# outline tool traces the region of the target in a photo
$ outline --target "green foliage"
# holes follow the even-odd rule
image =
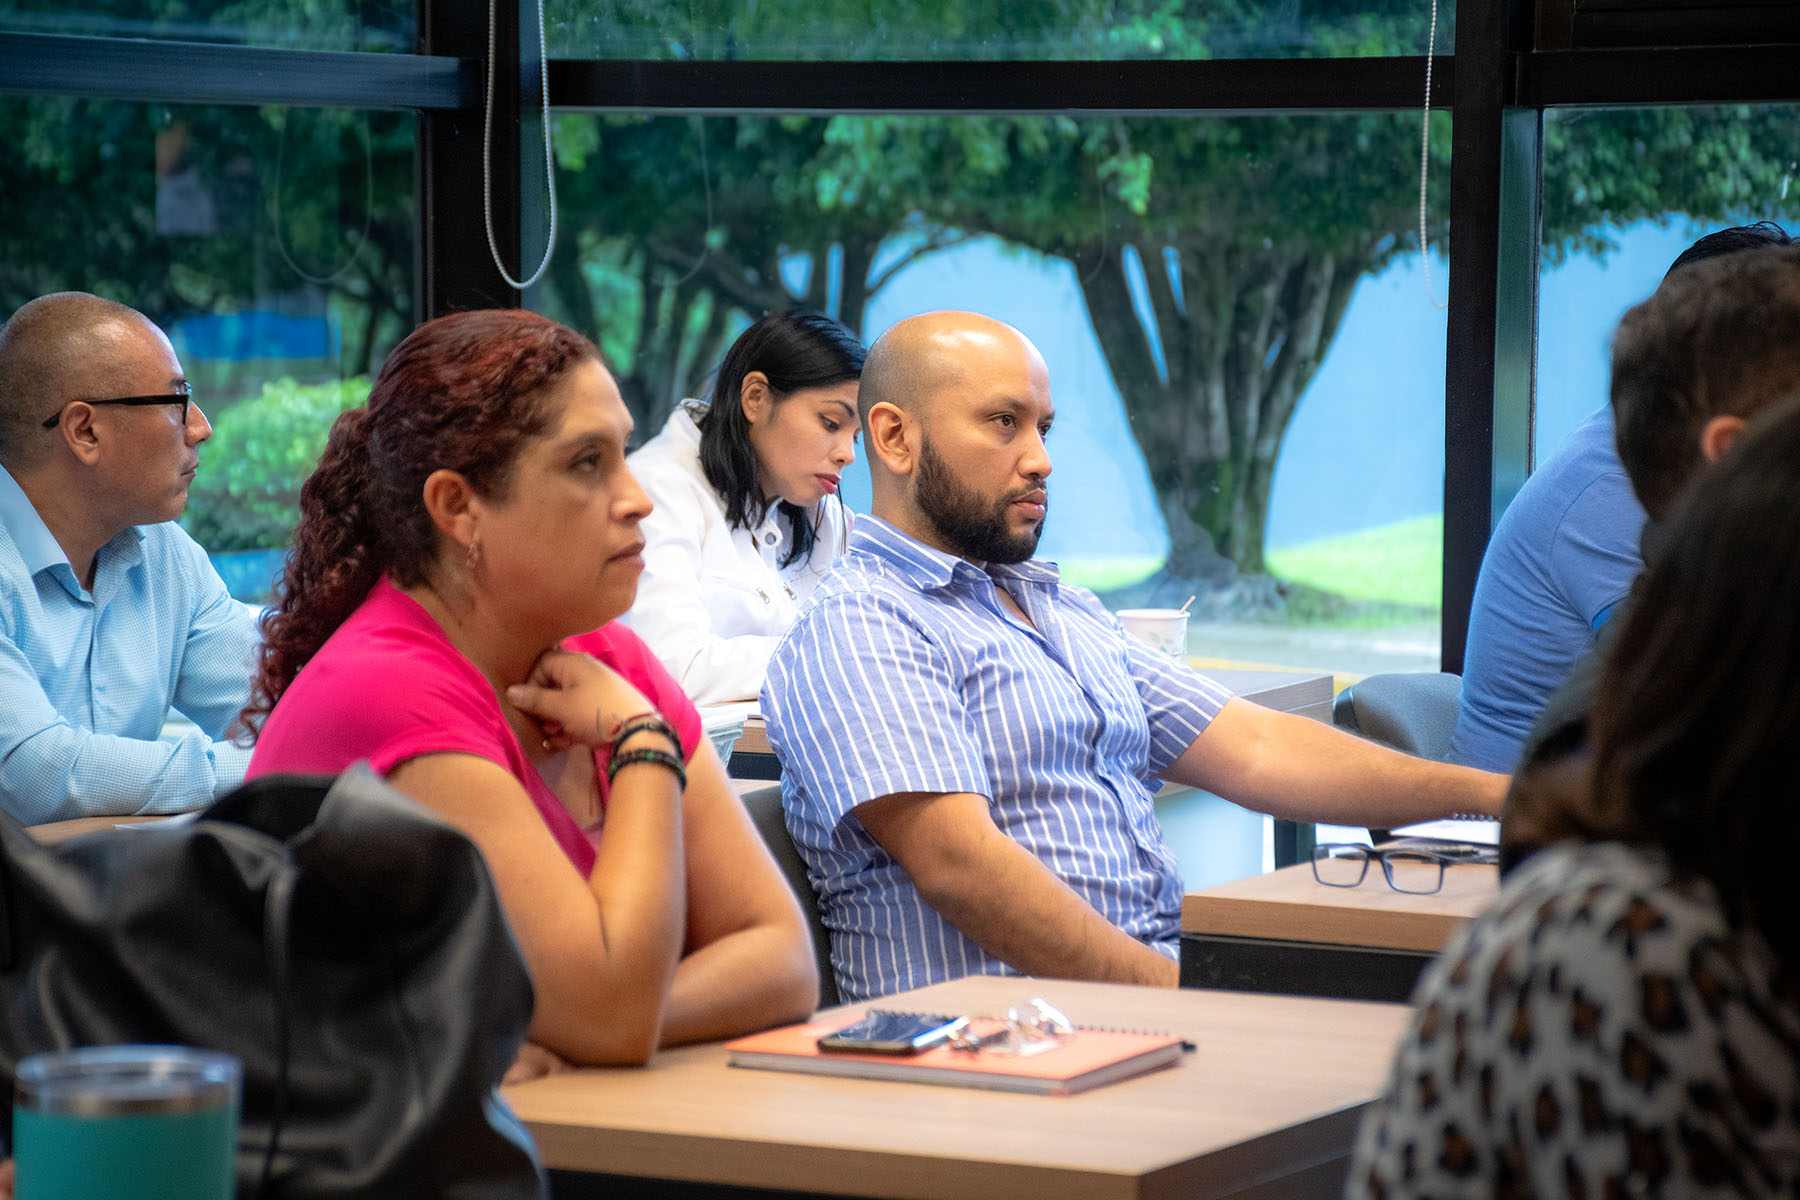
[[[211,553],[286,547],[299,519],[299,491],[323,451],[332,422],[341,412],[365,403],[371,386],[366,376],[341,381],[302,386],[289,377],[265,384],[260,395],[237,404],[219,416],[211,440],[200,448],[201,466],[191,487],[189,504],[181,523]]]
[[[1792,188],[1800,154],[1800,112],[1795,106],[1724,105],[1707,107],[1573,110],[1550,113],[1545,122],[1543,219],[1546,262],[1557,263],[1576,253],[1602,258],[1615,247],[1603,230],[1648,218],[1666,225],[1682,219],[1694,235],[1722,224],[1769,219],[1791,222],[1800,210],[1800,192]]]
[[[0,105],[0,141],[15,151],[0,158],[0,191],[7,220],[0,221],[0,313],[48,292],[77,288],[129,303],[166,328],[188,316],[276,307],[287,313],[329,311],[343,330],[343,373],[368,372],[411,324],[414,229],[412,119],[409,115],[306,108],[186,108],[95,99],[21,96]]]
[[[829,4],[754,0],[589,0],[552,29],[552,54],[581,58],[848,60],[962,59],[987,61],[1368,55],[1417,52],[1427,24],[1416,3],[1394,0],[1211,0],[1203,5],[1190,0],[834,0]],[[1440,19],[1440,47],[1451,44],[1454,6],[1446,1]],[[1413,37],[1396,50],[1394,26],[1410,29]]]
[[[555,118],[563,235],[550,271],[547,310],[600,342],[645,430],[702,380],[747,316],[800,303],[828,310],[858,328],[869,297],[910,260],[985,233],[1074,262],[1092,321],[1165,507],[1175,569],[1188,570],[1195,547],[1216,547],[1243,568],[1257,569],[1272,465],[1293,406],[1329,346],[1356,278],[1417,250],[1418,115],[1345,111],[1332,114],[1174,117],[558,114]],[[57,288],[80,287],[131,302],[159,321],[323,297],[342,338],[344,374],[369,372],[410,323],[415,225],[411,116],[323,109],[209,108],[21,96],[0,107],[0,189],[10,221],[0,222],[0,309]],[[1103,60],[1420,54],[1427,17],[1413,0],[565,0],[551,8],[555,57],[807,60]],[[1545,257],[1607,252],[1606,229],[1646,219],[1710,225],[1762,217],[1791,220],[1800,116],[1795,106],[1562,110],[1545,117]],[[259,43],[404,48],[412,38],[411,6],[330,0],[83,0],[80,32],[216,37]],[[158,230],[159,177],[190,170],[217,203],[217,230],[198,236]],[[1445,241],[1450,117],[1433,120],[1428,241]],[[221,513],[239,504],[209,490],[227,474],[223,428],[196,485],[197,510]],[[60,0],[9,0],[20,12],[64,12]],[[1452,47],[1454,5],[1444,5],[1436,49]]]

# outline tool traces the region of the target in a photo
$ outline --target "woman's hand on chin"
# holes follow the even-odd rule
[[[506,699],[540,724],[547,749],[565,749],[575,743],[597,748],[610,742],[621,721],[629,717],[655,711],[654,706],[642,693],[611,668],[583,653],[552,649],[539,658],[525,682],[507,687]]]

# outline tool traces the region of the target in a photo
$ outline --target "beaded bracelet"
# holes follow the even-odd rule
[[[666,738],[671,745],[679,749],[681,744],[676,732],[668,722],[658,713],[651,712],[641,714],[622,720],[610,740],[612,749],[616,751],[623,741],[636,734],[646,732],[656,733]]]
[[[650,763],[664,767],[674,774],[679,789],[686,789],[686,773],[683,765],[678,757],[663,750],[647,748],[623,751],[613,756],[607,766],[607,774],[609,785],[613,783],[617,774],[623,767],[639,763]]]

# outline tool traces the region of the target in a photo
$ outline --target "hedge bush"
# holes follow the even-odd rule
[[[192,486],[182,525],[212,553],[285,548],[299,520],[299,491],[323,451],[332,421],[342,412],[365,403],[371,385],[365,376],[304,386],[289,377],[265,383],[260,395],[240,402],[219,415],[211,440],[200,448],[200,467]]]

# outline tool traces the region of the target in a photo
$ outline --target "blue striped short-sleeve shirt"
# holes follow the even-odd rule
[[[846,553],[820,586],[772,658],[760,702],[771,742],[782,762],[786,821],[819,891],[841,993],[852,1002],[970,973],[1012,973],[924,903],[904,870],[863,830],[852,811],[863,802],[901,792],[965,792],[986,796],[995,825],[1031,852],[1116,927],[1174,957],[1178,945],[1181,884],[1152,807],[1156,778],[1191,744],[1230,697],[1228,690],[1131,639],[1088,590],[1061,584],[1055,565],[1040,560],[983,568],[924,545],[876,518],[858,516]],[[1008,616],[995,590],[1006,587],[1036,628]]]

